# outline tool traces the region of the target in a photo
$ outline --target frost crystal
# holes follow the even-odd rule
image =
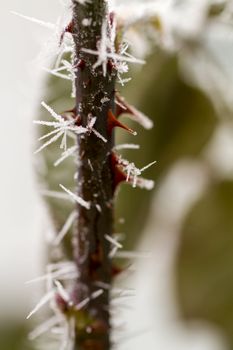
[[[11,11],[11,13],[22,18],[30,21],[40,25],[47,28],[51,29],[55,29],[55,24],[47,22],[37,19],[33,17],[27,16],[14,11]]]
[[[88,116],[88,120],[87,131],[88,129],[89,133],[92,132],[100,139],[104,142],[106,143],[107,141],[107,139],[98,132],[94,127],[95,123],[97,118],[92,116],[92,114],[89,114]]]
[[[127,53],[128,45],[127,43],[121,44],[119,48],[119,53],[116,52],[115,47],[116,29],[115,24],[115,20],[112,27],[108,25],[107,21],[104,21],[102,25],[101,38],[97,45],[97,51],[85,48],[82,48],[82,51],[90,54],[98,56],[96,63],[93,66],[94,69],[98,67],[98,66],[102,66],[103,76],[106,76],[108,60],[112,59],[115,67],[116,67],[118,73],[118,77],[121,82],[123,82],[121,79],[121,74],[128,72],[127,62],[131,63],[135,63],[144,64],[145,62],[144,60],[138,59],[132,56],[131,54]]]
[[[127,175],[126,181],[132,183],[132,185],[134,188],[138,186],[138,187],[143,188],[150,190],[153,188],[154,184],[155,183],[151,180],[147,180],[139,177],[144,171],[156,163],[156,161],[152,162],[146,166],[140,169],[136,167],[134,163],[132,162],[131,164],[129,161],[122,158],[119,158],[118,162],[123,168]]]
[[[72,192],[61,184],[59,186],[68,194],[69,194],[72,199],[79,204],[89,210],[91,206],[91,203],[86,201],[79,196]]]
[[[76,2],[82,5],[85,5],[89,3],[89,4],[93,1],[91,0],[76,0]]]
[[[75,146],[70,147],[70,148],[63,152],[61,156],[54,164],[55,167],[62,163],[63,161],[75,153],[76,150],[77,152],[78,146],[75,145]]]
[[[27,319],[28,319],[39,310],[40,310],[42,306],[43,306],[52,299],[54,295],[54,291],[51,291],[49,292],[43,296],[36,306],[34,308],[29,314],[27,317]]]
[[[76,310],[80,310],[86,306],[90,301],[97,298],[101,295],[103,294],[104,290],[102,289],[98,289],[98,290],[92,293],[90,299],[89,297],[85,299],[75,306]]]
[[[60,231],[57,235],[53,243],[55,245],[59,245],[62,240],[68,232],[72,226],[74,222],[77,217],[77,214],[74,210],[69,216],[66,221],[64,225]]]
[[[140,149],[140,146],[136,144],[120,144],[114,147],[115,150],[129,149],[136,150]]]
[[[35,153],[38,153],[51,144],[55,142],[62,136],[63,136],[60,146],[60,148],[65,149],[66,152],[67,144],[67,139],[68,131],[72,131],[76,134],[81,134],[87,132],[87,129],[82,127],[83,126],[75,126],[75,121],[74,119],[68,120],[64,119],[64,117],[60,115],[59,115],[49,106],[44,102],[40,103],[50,114],[56,121],[54,122],[45,121],[41,121],[35,120],[34,123],[40,125],[51,126],[55,128],[56,129],[51,132],[46,134],[39,138],[39,140],[42,140],[54,134],[56,135],[43,144],[40,148],[35,151]]]
[[[122,244],[120,243],[114,238],[106,234],[105,237],[106,240],[110,242],[113,246],[112,250],[110,251],[109,256],[110,259],[114,258],[114,257],[119,249],[123,248]]]

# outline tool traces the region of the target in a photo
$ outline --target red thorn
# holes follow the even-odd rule
[[[116,69],[116,67],[112,60],[110,58],[107,63],[107,67],[109,72],[112,73],[113,69]]]
[[[71,113],[69,114],[75,115],[76,111],[76,107],[73,108],[69,110],[64,111],[62,114],[66,114]]]
[[[68,116],[67,118],[66,114],[71,114],[71,115],[75,121],[75,125],[78,126],[82,125],[81,124],[81,117],[78,115],[76,115],[76,107],[72,108],[74,109],[67,110],[65,111],[61,114],[64,119],[67,120],[68,120]]]
[[[124,270],[123,268],[116,266],[112,266],[112,277],[115,277],[122,273]]]
[[[69,307],[68,308],[68,303],[64,300],[60,294],[56,293],[55,296],[55,298],[56,304],[60,311],[64,313],[67,312]]]
[[[85,65],[86,65],[84,60],[83,59],[79,59],[77,63],[75,64],[74,68],[80,68],[82,71],[85,67]]]
[[[108,113],[108,134],[110,135],[114,127],[119,127],[126,130],[127,131],[134,135],[137,135],[137,133],[133,130],[126,126],[116,119],[115,115],[113,114],[111,110],[109,110]]]
[[[72,20],[65,28],[61,34],[60,39],[60,45],[62,44],[64,37],[66,33],[71,33],[71,34],[73,33],[74,25],[74,21]]]
[[[78,114],[75,118],[75,125],[77,126],[81,126],[81,118]]]
[[[111,163],[113,175],[113,191],[114,193],[117,187],[121,182],[125,182],[127,180],[127,176],[118,166],[118,158],[116,154],[112,152],[111,155]]]
[[[113,26],[114,18],[115,18],[115,14],[113,11],[109,13],[109,20],[111,27]]]

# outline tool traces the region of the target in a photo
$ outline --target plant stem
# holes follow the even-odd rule
[[[73,18],[72,31],[75,47],[75,60],[76,112],[79,122],[82,126],[87,127],[90,118],[97,117],[94,127],[107,141],[106,143],[92,132],[79,136],[77,141],[79,146],[78,155],[78,161],[77,194],[90,204],[90,210],[77,204],[78,218],[73,240],[73,253],[79,276],[75,284],[73,299],[78,304],[89,297],[89,303],[76,314],[75,340],[75,349],[84,350],[90,349],[97,350],[110,350],[109,290],[105,289],[101,295],[96,298],[94,293],[99,290],[98,283],[102,282],[110,286],[112,277],[112,267],[109,253],[111,248],[110,243],[106,240],[105,235],[112,235],[113,229],[113,208],[114,176],[111,164],[111,150],[113,146],[113,135],[108,133],[108,110],[114,111],[116,73],[109,63],[105,77],[101,65],[94,69],[93,66],[97,60],[97,56],[84,52],[83,48],[97,51],[98,43],[101,39],[101,32],[104,21],[109,25],[106,0],[95,0],[82,4],[77,1],[73,0]]]

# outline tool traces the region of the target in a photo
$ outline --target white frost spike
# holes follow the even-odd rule
[[[93,173],[94,169],[90,160],[91,159],[88,159],[88,163],[90,168]]]
[[[152,256],[152,254],[148,252],[147,253],[145,252],[128,251],[127,251],[121,251],[116,254],[117,258],[127,259],[130,258],[128,259],[140,258],[138,259],[151,258]]]
[[[100,289],[92,293],[91,298],[91,299],[95,299],[99,297],[99,296],[103,294],[104,290],[102,289]]]
[[[84,133],[88,131],[87,129],[82,127],[83,126],[76,126],[74,125],[75,121],[73,120],[65,120],[62,116],[57,114],[54,110],[43,101],[41,104],[50,114],[56,121],[55,122],[45,121],[34,121],[35,125],[36,124],[51,126],[58,130],[53,131],[44,135],[40,138],[40,140],[44,139],[54,134],[57,134],[54,136],[45,143],[37,150],[36,149],[35,153],[38,153],[51,144],[57,141],[60,137],[61,136],[63,136],[60,147],[66,150],[67,146],[67,136],[69,136],[72,131],[76,133],[76,134],[80,134]]]
[[[75,318],[73,317],[68,318],[70,319],[66,319],[66,321],[64,324],[63,329],[59,329],[58,332],[58,334],[62,335],[62,342],[60,348],[59,346],[59,350],[72,350],[74,349],[75,337]]]
[[[44,140],[44,139],[49,137],[57,133],[63,129],[59,128],[57,129],[56,129],[42,136],[38,139],[39,141]],[[34,122],[36,122],[35,120]]]
[[[55,245],[61,244],[60,243],[65,236],[67,234],[74,222],[77,217],[77,214],[74,210],[69,216],[66,221],[64,225],[56,237],[53,243]]]
[[[140,149],[140,145],[134,144],[121,144],[114,147],[115,150],[129,149],[136,150]]]
[[[124,82],[120,75],[124,73],[128,72],[128,67],[127,62],[145,64],[145,60],[138,59],[126,52],[128,48],[128,43],[123,43],[125,44],[120,46],[119,55],[115,50],[116,25],[114,21],[112,28],[111,25],[108,29],[108,24],[105,20],[102,25],[101,34],[101,38],[97,45],[97,50],[93,50],[85,48],[82,48],[82,51],[94,55],[98,56],[96,63],[93,65],[93,69],[97,68],[97,67],[102,65],[103,76],[106,76],[108,59],[112,59],[113,60],[117,70],[117,74],[120,81],[123,86]]]
[[[100,214],[102,211],[102,209],[100,205],[98,204],[94,205],[96,206],[96,208]]]
[[[45,143],[38,149],[33,153],[37,154],[38,153],[51,144],[55,142],[62,136],[63,132],[63,130],[62,130],[59,132],[53,137]]]
[[[91,117],[91,115],[89,115],[88,129],[92,130],[95,124],[97,118],[95,117]]]
[[[69,294],[67,292],[61,283],[57,280],[54,281],[54,282],[57,288],[58,292],[63,299],[67,302],[71,301],[70,300]]]
[[[78,273],[75,265],[70,265],[72,266],[67,265],[67,267],[63,262],[64,266],[65,267],[60,267],[60,266],[53,272],[47,273],[43,275],[26,282],[26,284],[30,284],[48,280],[49,279],[57,279],[59,278],[61,280],[67,279],[71,276],[73,276],[77,277],[78,275]]]
[[[78,146],[74,145],[76,146],[71,147],[64,152],[63,152],[61,156],[54,164],[55,167],[59,165],[61,163],[67,158],[73,154],[74,154],[74,153],[78,148]]]
[[[71,77],[65,74],[60,73],[55,70],[52,70],[47,68],[43,68],[43,71],[44,69],[47,73],[51,73],[50,74],[59,78],[71,81],[72,79]]]
[[[39,120],[34,120],[33,123],[35,124],[47,126],[53,126],[54,128],[58,128],[62,126],[62,123],[58,122],[54,122]]]
[[[58,324],[61,320],[57,315],[55,315],[44,322],[37,327],[31,332],[30,332],[28,336],[29,340],[34,340],[40,336],[47,332],[53,327]]]
[[[107,143],[107,139],[103,136],[96,130],[93,128],[92,131],[96,136],[104,142]]]
[[[106,57],[109,58],[111,58],[117,61],[124,62],[135,63],[144,65],[146,63],[145,60],[134,58],[136,57],[129,57],[125,55],[121,55],[114,53],[106,53]],[[82,51],[88,53],[99,56],[99,51],[97,51],[89,49],[83,48]]]
[[[140,172],[142,172],[146,170],[158,162],[156,161],[150,163],[144,167],[140,169]]]
[[[53,118],[60,122],[62,122],[65,120],[61,117],[63,116],[58,115],[54,110],[43,101],[42,100],[41,104],[51,115]]]
[[[55,24],[48,22],[43,21],[35,18],[33,17],[27,16],[14,11],[11,11],[11,13],[22,18],[38,24],[44,27],[54,30],[55,28]]]
[[[60,148],[65,150],[66,152],[67,148],[67,132],[65,128],[63,135],[62,141],[60,145]]]
[[[44,305],[52,299],[54,295],[54,291],[51,291],[49,292],[42,297],[42,298],[32,311],[31,311],[27,317],[27,319],[28,319],[34,314]]]
[[[89,0],[76,0],[76,2],[82,5],[88,4],[89,2],[89,4],[93,1]]]
[[[43,190],[42,189],[41,193],[44,197],[45,196],[57,199],[61,199],[66,200],[73,201],[70,196],[70,195],[67,194],[62,192],[57,191]]]
[[[88,297],[82,301],[78,304],[77,304],[75,308],[76,310],[80,310],[87,305],[90,301],[91,300],[98,298],[98,297],[104,293],[104,290],[102,289],[100,289],[96,291],[91,294],[91,297]]]
[[[103,21],[101,33],[101,38],[98,44],[98,59],[96,62],[93,66],[94,69],[101,65],[102,65],[103,72],[103,76],[105,77],[107,72],[107,62],[108,58],[107,53],[108,55],[108,50],[109,42],[107,32],[107,22],[105,21]]]
[[[61,184],[59,186],[68,194],[70,195],[73,200],[82,206],[89,210],[91,206],[90,202],[88,202],[83,199],[79,196],[72,192]]]
[[[151,190],[154,188],[154,182],[153,180],[149,180],[141,178],[140,177],[137,181],[137,186],[142,189]]]
[[[118,248],[122,248],[123,247],[122,244],[120,244],[117,240],[110,236],[106,234],[105,236],[106,240],[107,240],[112,244]]]
[[[112,259],[113,259],[116,254],[118,250],[119,249],[123,248],[122,244],[120,244],[117,240],[112,237],[108,235],[105,235],[105,237],[113,246],[113,247],[109,254],[109,258]]]
[[[88,131],[89,129],[89,132],[93,132],[96,136],[104,142],[107,143],[107,139],[103,136],[95,129],[94,128],[95,123],[97,119],[98,118],[94,117],[90,114],[89,113],[89,118],[87,128]]]
[[[90,298],[87,298],[85,299],[75,306],[76,311],[77,310],[80,310],[84,307],[90,302]]]

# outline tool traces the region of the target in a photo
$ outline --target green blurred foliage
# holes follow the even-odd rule
[[[5,350],[33,350],[33,344],[28,341],[27,338],[28,330],[25,325],[18,322],[6,321],[6,319],[4,323],[5,324],[1,323],[0,328],[0,349]]]
[[[141,150],[134,153],[132,160],[140,166],[147,164],[154,160],[157,160],[157,165],[147,171],[144,175],[155,180],[155,186],[154,193],[135,190],[128,186],[121,190],[117,203],[117,216],[124,216],[127,221],[126,229],[127,235],[127,239],[126,243],[128,247],[137,242],[137,238],[142,232],[149,212],[150,200],[159,187],[160,182],[175,162],[183,157],[197,157],[210,138],[213,132],[217,122],[217,118],[213,109],[209,101],[200,91],[187,85],[180,79],[178,71],[176,58],[167,56],[161,53],[158,53],[149,59],[147,64],[139,74],[137,74],[133,82],[124,93],[128,99],[154,120],[155,125],[153,129],[149,131],[140,129],[138,133],[137,141],[141,146]],[[137,218],[135,221],[135,214]]]
[[[231,350],[233,347],[233,233],[233,182],[227,181],[213,184],[194,207],[189,214],[183,226],[178,257],[177,258],[177,283],[178,297],[182,308],[183,316],[187,319],[203,319],[215,324],[227,335],[231,345]]]

